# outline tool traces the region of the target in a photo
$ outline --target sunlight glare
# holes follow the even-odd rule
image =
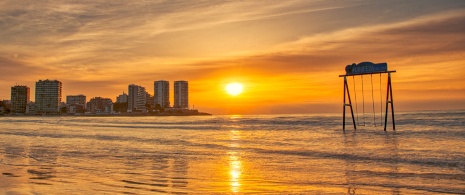
[[[243,85],[239,83],[231,83],[226,86],[226,90],[228,94],[235,96],[239,94],[243,91]]]

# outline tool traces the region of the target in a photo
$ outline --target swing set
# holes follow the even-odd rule
[[[388,108],[390,103],[392,118],[392,122],[393,130],[395,130],[394,110],[392,93],[391,74],[397,72],[394,70],[389,71],[387,68],[387,63],[382,63],[376,64],[369,62],[362,62],[358,64],[346,65],[346,75],[339,75],[339,77],[344,77],[344,87],[343,110],[343,131],[345,131],[346,107],[350,107],[350,108],[354,130],[356,130],[357,126],[366,126],[365,107],[365,97],[364,80],[363,75],[370,75],[371,87],[372,110],[373,116],[373,124],[375,127],[377,123],[376,121],[375,100],[374,91],[373,74],[379,74],[379,86],[380,108],[380,122],[382,126],[383,120],[383,106],[381,84],[382,86],[382,75],[387,73],[387,88],[385,105],[384,124],[384,131],[386,131],[388,116]],[[362,106],[362,112],[363,124],[359,119],[358,105],[357,98],[357,92],[356,88],[355,79],[360,76],[361,80]],[[355,106],[356,118],[354,117],[354,113],[350,94],[349,89],[348,81],[347,77],[352,77],[353,85],[353,91],[355,95]]]

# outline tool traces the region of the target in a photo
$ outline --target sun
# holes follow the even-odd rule
[[[226,86],[226,92],[231,95],[235,96],[239,94],[243,91],[243,85],[239,83],[231,83]]]

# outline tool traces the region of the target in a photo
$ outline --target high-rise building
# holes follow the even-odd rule
[[[128,112],[131,112],[136,109],[137,98],[139,89],[140,86],[134,84],[130,84],[128,87]]]
[[[48,80],[40,80],[36,82],[35,101],[35,108],[36,112],[41,113],[59,113],[60,109],[60,105],[62,97],[62,84],[60,81],[54,80],[50,80],[46,79]]]
[[[124,93],[116,97],[116,103],[124,103],[128,102],[128,95],[123,92]]]
[[[11,112],[16,113],[26,113],[26,107],[28,103],[30,100],[30,88],[26,86],[15,86],[11,87]]]
[[[159,104],[162,108],[168,107],[170,106],[169,97],[169,82],[164,80],[154,81],[154,103],[155,105]]]
[[[76,104],[84,105],[85,107],[86,101],[86,96],[81,94],[77,95],[68,95],[66,98],[66,103],[67,105]]]
[[[189,107],[188,102],[188,82],[186,81],[175,81],[174,84],[174,107],[177,108],[187,108]]]
[[[145,111],[146,97],[146,91],[144,87],[133,84],[132,84],[128,86],[128,96],[127,100],[128,104],[128,112],[137,111],[137,110],[141,111]]]
[[[147,98],[146,94],[147,94],[145,87],[139,87],[136,103],[136,110],[141,111],[146,111],[146,104]]]

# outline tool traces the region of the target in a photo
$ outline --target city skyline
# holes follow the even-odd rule
[[[386,62],[389,68],[398,72],[393,76],[393,88],[397,111],[455,109],[465,109],[465,84],[463,80],[465,55],[465,29],[462,24],[465,20],[465,2],[460,0],[442,1],[429,0],[391,1],[282,1],[271,0],[254,2],[195,1],[183,2],[110,2],[104,1],[80,2],[69,1],[55,2],[29,2],[25,4],[14,1],[4,1],[0,3],[1,18],[0,27],[0,72],[4,73],[0,79],[0,99],[9,99],[11,87],[17,84],[31,86],[31,94],[35,94],[34,81],[46,78],[60,80],[67,86],[63,88],[63,95],[78,94],[82,93],[89,97],[108,97],[115,101],[115,96],[125,89],[129,83],[136,83],[151,92],[152,78],[163,78],[167,80],[189,80],[190,89],[189,103],[207,112],[217,114],[263,114],[341,112],[342,80],[337,76],[343,73],[347,64],[369,61],[377,63]],[[240,83],[244,86],[243,93],[234,97],[225,92],[225,85],[235,82]],[[170,97],[174,96],[172,89]]]
[[[188,108],[188,81],[181,80],[179,81],[174,81],[173,84],[174,89],[178,89],[179,96],[173,91],[174,96],[169,95],[169,81],[163,80],[154,81],[154,95],[152,95],[148,92],[147,92],[145,87],[133,84],[128,84],[128,93],[134,88],[137,92],[135,95],[134,108],[138,106],[137,103],[141,96],[141,92],[145,94],[149,97],[153,97],[156,93],[156,89],[157,83],[161,84],[160,95],[164,99],[168,99],[166,106],[170,108],[170,97],[172,97],[175,101],[177,96],[179,100],[177,104],[179,108]],[[60,103],[64,103],[68,105],[75,104],[80,104],[85,106],[87,102],[87,96],[82,93],[76,95],[62,94],[63,84],[61,81],[57,80],[45,79],[37,81],[34,89],[38,87],[41,90],[36,90],[35,97],[39,97],[46,91],[48,96],[48,92],[50,89],[50,87],[58,88],[56,94]],[[6,100],[13,102],[17,99],[25,102],[25,104],[32,102],[36,102],[30,98],[30,87],[25,85],[16,85],[11,87],[10,99],[1,99]],[[100,96],[95,96],[90,99],[99,98],[103,98],[108,99],[116,103],[129,102],[129,96],[124,90],[121,94],[117,95],[114,100],[111,98]],[[52,82],[53,86],[50,86]],[[148,97],[146,100],[148,101]],[[61,100],[65,99],[65,101]]]

